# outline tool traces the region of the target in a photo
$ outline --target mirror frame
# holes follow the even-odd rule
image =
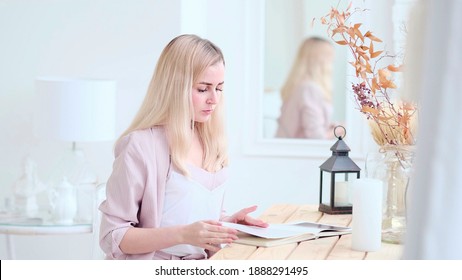
[[[245,1],[246,9],[245,54],[245,59],[246,63],[245,68],[245,81],[247,92],[244,106],[246,114],[246,118],[243,151],[245,155],[252,156],[306,157],[311,158],[326,158],[330,153],[330,148],[336,141],[336,139],[326,140],[287,139],[267,138],[263,138],[263,104],[264,82],[265,8],[265,0],[253,0],[251,1]],[[364,159],[367,150],[368,138],[366,127],[368,126],[363,117],[355,107],[352,94],[351,98],[347,97],[345,107],[345,124],[347,131],[345,141],[351,149],[350,157],[358,159]],[[354,75],[351,71],[351,67],[347,67],[348,76]],[[347,78],[348,87],[351,85]]]

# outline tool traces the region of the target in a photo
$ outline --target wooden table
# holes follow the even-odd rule
[[[351,234],[348,235],[329,237],[273,247],[260,247],[237,244],[232,244],[225,247],[216,253],[211,259],[220,260],[242,260],[246,259],[259,260],[348,260],[363,260],[368,259],[387,260],[400,259],[402,252],[402,245],[383,243],[380,250],[376,252],[365,252],[355,251],[351,249]],[[269,223],[282,223],[298,221],[309,221],[342,226],[350,226],[352,215],[331,215],[318,212],[318,206],[308,205],[279,204],[273,206],[265,211],[259,218]]]

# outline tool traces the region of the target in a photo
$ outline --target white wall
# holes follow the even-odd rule
[[[36,136],[33,123],[34,95],[33,81],[36,76],[48,75],[71,76],[114,79],[118,82],[117,115],[117,133],[121,132],[128,124],[143,98],[157,58],[161,50],[170,39],[183,32],[195,32],[210,39],[223,49],[226,60],[226,73],[227,125],[230,145],[231,173],[226,205],[230,212],[255,204],[260,206],[256,216],[264,209],[276,203],[318,204],[319,165],[330,156],[330,151],[325,151],[325,157],[248,156],[243,150],[243,143],[246,139],[244,126],[248,122],[245,101],[247,95],[261,94],[247,90],[245,82],[246,18],[245,0],[197,0],[198,4],[206,9],[185,9],[192,4],[187,0],[165,0],[161,1],[141,0],[131,2],[119,0],[39,0],[0,0],[0,121],[0,153],[0,209],[3,205],[3,198],[11,195],[11,187],[21,172],[21,161],[28,153],[39,163],[39,176],[46,177],[61,154],[71,144],[46,142]],[[50,237],[14,237],[18,258],[39,259],[85,259],[90,257],[91,236]],[[110,175],[112,162],[112,143],[81,144],[102,181]],[[5,258],[4,236],[0,240],[0,258]]]

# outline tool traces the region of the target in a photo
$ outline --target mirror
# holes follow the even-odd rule
[[[245,1],[246,29],[242,37],[246,46],[244,52],[247,63],[245,70],[246,79],[244,82],[247,93],[244,101],[246,122],[244,124],[243,151],[246,156],[268,156],[287,157],[324,158],[330,154],[329,150],[336,140],[280,138],[268,137],[265,128],[264,117],[268,111],[279,114],[279,106],[269,105],[264,93],[266,88],[275,88],[285,79],[293,57],[289,53],[295,53],[298,46],[308,30],[314,35],[327,37],[325,26],[321,27],[319,22],[315,25],[316,31],[312,31],[311,26],[312,18],[327,14],[330,10],[331,5],[336,6],[338,1],[294,0],[290,1],[280,0],[255,0],[251,1]],[[344,123],[347,130],[346,142],[351,149],[350,157],[354,159],[364,159],[369,144],[370,134],[364,118],[358,111],[351,95],[346,93],[349,86],[349,77],[354,75],[352,67],[348,66],[346,59],[347,53],[346,49],[339,48],[336,54],[335,70],[341,74],[334,74],[337,78],[334,87],[337,92],[344,96],[343,102],[336,99],[339,105],[334,105],[338,112],[333,115],[340,120],[344,119]],[[274,31],[282,37],[277,41],[292,41],[296,43],[282,44],[292,49],[291,51],[283,49],[272,55],[286,63],[280,64],[267,65],[265,58],[270,55],[265,45],[267,34]],[[374,19],[383,19],[389,23],[383,25],[385,29],[376,31],[384,33],[388,30],[391,13],[386,1],[378,1],[382,2]],[[279,5],[271,9],[275,14],[273,23],[266,24],[267,6]],[[315,15],[303,17],[296,14],[304,14],[305,8]],[[274,74],[266,74],[265,68],[273,68]],[[280,13],[288,13],[292,11],[292,16],[279,17]],[[279,24],[282,19],[289,27]],[[342,63],[341,56],[345,57]],[[264,85],[267,80],[269,85]],[[316,5],[314,7],[304,5]],[[269,84],[270,80],[274,84]]]
[[[300,108],[300,95],[293,95],[288,99],[283,111],[284,116],[281,121],[281,127],[277,137],[310,139],[325,139],[327,135],[321,136],[325,131],[330,132],[329,123],[346,125],[345,99],[347,88],[347,48],[333,43],[327,34],[325,25],[320,24],[319,18],[327,13],[332,6],[336,6],[339,1],[293,0],[289,1],[283,0],[266,0],[264,10],[264,26],[265,30],[264,49],[264,88],[262,99],[263,117],[262,115],[263,137],[270,139],[276,137],[278,126],[278,120],[281,115],[282,100],[280,93],[283,86],[295,61],[298,51],[304,40],[310,37],[318,37],[326,39],[326,43],[311,40],[307,47],[311,48],[316,47],[323,53],[331,54],[333,49],[334,57],[333,64],[327,62],[328,66],[332,68],[332,74],[323,76],[331,76],[331,101],[316,97],[308,99],[311,104],[305,105],[315,107],[310,111],[314,113],[307,122],[311,125],[301,132],[301,125],[297,125],[301,115],[294,107]],[[304,89],[309,91],[313,94],[321,94],[321,87],[317,87],[305,86]],[[325,56],[316,61],[326,61]],[[311,121],[314,117],[320,121]],[[316,126],[315,123],[319,123],[322,127]],[[316,100],[321,102],[315,106]],[[317,19],[312,25],[313,18]]]
[[[338,0],[321,1],[309,0],[294,0],[290,1],[280,0],[254,0],[252,1],[245,1],[246,29],[242,37],[246,45],[244,52],[247,63],[245,69],[246,73],[245,88],[248,93],[245,100],[245,134],[243,138],[243,153],[249,156],[270,156],[316,158],[325,158],[335,140],[271,138],[265,136],[264,125],[265,105],[265,80],[273,79],[280,82],[285,78],[285,73],[280,78],[265,76],[265,67],[272,67],[276,68],[279,66],[265,66],[266,49],[265,42],[265,35],[280,28],[277,22],[266,27],[266,6],[279,4],[276,17],[288,9],[291,5],[295,5],[291,10],[296,13],[293,17],[307,9],[316,15],[305,18],[300,16],[296,19],[284,17],[291,26],[277,32],[284,35],[279,41],[289,40],[287,36],[295,34],[305,34],[305,29],[311,30],[312,18],[322,16],[329,12],[331,6],[337,6]],[[338,106],[343,113],[339,111],[338,118],[344,117],[347,134],[345,141],[351,149],[350,157],[356,160],[363,160],[369,145],[373,142],[365,118],[356,108],[355,102],[349,91],[351,79],[354,75],[354,69],[346,62],[347,50],[340,48],[336,55],[338,61],[344,52],[343,63],[336,64],[335,68],[344,74],[334,74],[341,80],[343,76],[344,82],[335,82],[334,88],[340,88],[339,92],[344,93],[344,104]],[[373,31],[381,37],[389,49],[400,47],[404,37],[400,31],[402,27],[402,20],[406,19],[407,11],[415,0],[394,0],[391,6],[389,1],[370,1],[352,0],[354,7],[365,8],[368,12],[360,15],[361,21],[367,26],[373,23]],[[316,35],[326,36],[326,29],[319,24],[314,25],[319,28]],[[287,56],[284,50],[275,55],[279,57]],[[341,1],[340,5],[348,5],[350,1]],[[293,50],[297,48],[297,44],[289,44]],[[289,58],[288,65],[292,62],[293,58]],[[280,72],[285,72],[281,65]]]

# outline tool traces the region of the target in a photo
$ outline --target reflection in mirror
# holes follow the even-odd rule
[[[325,39],[318,37],[308,37],[301,45],[288,76],[280,92],[282,104],[278,121],[278,126],[275,137],[284,138],[330,139],[333,137],[333,131],[332,112],[333,108],[332,99],[332,66],[334,55],[334,48],[331,42]]]
[[[324,26],[320,24],[311,25],[313,18],[319,19],[338,1],[295,0],[291,1],[279,0],[266,0],[265,5],[265,54],[263,108],[263,130],[265,138],[272,138],[276,136],[282,138],[299,138],[322,139],[330,138],[332,134],[331,123],[345,123],[345,110],[346,70],[347,65],[345,48],[331,44]],[[320,56],[316,63],[324,61],[323,65],[332,70],[330,74],[323,75],[324,78],[315,78],[316,75],[309,75],[311,82],[307,82],[306,78],[295,77],[301,68],[305,74],[308,67],[300,67],[309,64],[311,69],[315,69],[313,59],[308,60],[304,59],[311,53],[310,49],[302,48],[303,45],[316,49]],[[290,95],[288,91],[297,91],[291,87],[298,88],[298,98],[290,98],[280,97]],[[301,114],[295,109],[301,107],[302,101],[306,101],[305,112]],[[312,117],[305,121],[304,129],[300,129],[303,115]],[[310,92],[309,97],[300,93],[301,87]],[[312,37],[323,38],[327,41],[316,40],[306,40]],[[328,61],[334,52],[333,64]],[[322,128],[317,127],[316,123],[322,123]],[[314,102],[316,99],[320,100],[321,104]],[[319,80],[330,80],[330,82],[325,81],[320,83]],[[321,98],[315,98],[316,93]],[[300,48],[301,54],[297,55]],[[301,79],[305,82],[300,84]],[[286,101],[283,106],[283,99]]]

